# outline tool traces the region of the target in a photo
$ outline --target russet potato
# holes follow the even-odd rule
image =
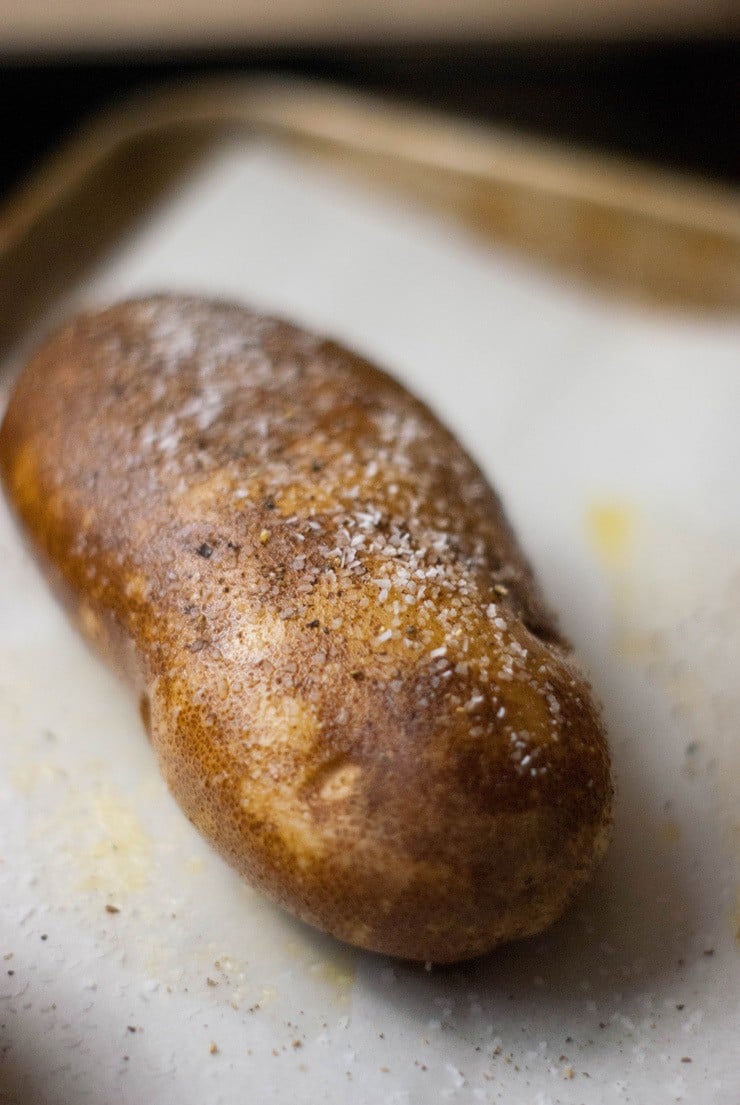
[[[499,502],[474,463],[429,410],[381,370],[331,342],[232,304],[161,295],[80,314],[45,342],[20,374],[0,434],[0,468],[9,501],[40,561],[83,632],[132,681],[163,774],[187,816],[239,873],[298,917],[354,945],[410,959],[446,962],[474,956],[508,940],[536,933],[556,919],[591,872],[607,844],[612,790],[607,745],[590,689],[545,607]]]

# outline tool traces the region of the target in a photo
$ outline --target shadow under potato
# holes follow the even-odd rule
[[[539,936],[503,946],[476,960],[426,971],[420,965],[394,964],[398,985],[386,986],[380,970],[363,971],[363,984],[371,988],[374,999],[391,1004],[421,1030],[446,1002],[455,1015],[442,1025],[474,1043],[486,1028],[504,1040],[504,1050],[522,1040],[521,1031],[531,1040],[547,1040],[553,1047],[553,1026],[557,1026],[564,1046],[588,1048],[590,1053],[614,1050],[615,1039],[638,1031],[635,1025],[670,998],[680,1003],[689,986],[684,974],[698,954],[696,938],[699,910],[696,886],[690,881],[690,856],[680,839],[671,839],[669,847],[659,832],[666,800],[639,754],[639,741],[651,739],[649,708],[638,696],[624,697],[624,687],[609,691],[603,686],[598,689],[613,702],[606,712],[617,783],[612,846],[589,886],[582,891],[560,921]]]

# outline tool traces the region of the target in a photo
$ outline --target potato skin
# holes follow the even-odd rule
[[[161,295],[79,315],[44,343],[20,375],[0,432],[0,474],[22,527],[83,632],[133,681],[164,776],[188,817],[242,875],[298,917],[354,945],[418,961],[453,962],[541,930],[558,917],[606,849],[612,793],[608,752],[601,722],[589,688],[547,611],[496,497],[473,462],[424,405],[379,370],[335,344],[232,304]]]

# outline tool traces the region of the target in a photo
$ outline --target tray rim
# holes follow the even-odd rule
[[[423,206],[417,185],[421,178],[440,185],[443,210],[456,215],[455,203],[444,190],[452,186],[462,194],[507,195],[537,211],[538,204],[552,212],[569,205],[586,216],[618,223],[648,241],[649,261],[654,265],[661,248],[689,248],[689,263],[708,264],[709,279],[697,298],[685,297],[691,306],[731,309],[740,305],[740,190],[622,158],[536,138],[514,131],[402,104],[389,99],[309,79],[271,75],[206,78],[141,91],[93,117],[48,156],[0,207],[0,265],[12,264],[28,237],[84,188],[85,182],[139,140],[238,130],[258,139],[271,139],[306,153],[332,153],[335,166],[359,161],[364,176],[383,180],[382,166],[401,174],[395,190],[404,193],[403,173],[416,180],[414,200]],[[545,232],[537,231],[521,244],[530,254],[573,270],[587,283],[612,283],[623,292],[621,278],[604,277],[600,264],[567,247],[548,255]],[[484,236],[507,241],[500,226],[493,230],[483,216]],[[718,294],[712,264],[719,264],[721,290]],[[509,229],[508,245],[517,248],[516,234]],[[368,170],[367,159],[374,159],[377,173]],[[638,299],[650,282],[638,283]],[[611,258],[606,267],[617,271],[618,262]],[[432,186],[432,208],[440,208]]]
[[[740,241],[740,190],[695,176],[654,167],[640,161],[526,135],[510,128],[461,119],[318,80],[276,76],[207,78],[141,91],[92,117],[56,149],[11,193],[0,209],[0,255],[83,176],[122,145],[161,130],[196,125],[245,124],[264,132],[330,142],[426,167],[485,177],[560,196],[570,197],[692,229],[704,229]]]

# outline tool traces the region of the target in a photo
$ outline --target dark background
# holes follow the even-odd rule
[[[243,49],[229,53],[119,56],[54,60],[8,58],[0,59],[1,197],[30,170],[37,161],[86,117],[125,94],[186,76],[267,71],[314,76],[473,118],[516,126],[524,131],[577,143],[584,147],[623,154],[725,183],[740,183],[740,42],[729,39],[634,44],[425,44]]]

